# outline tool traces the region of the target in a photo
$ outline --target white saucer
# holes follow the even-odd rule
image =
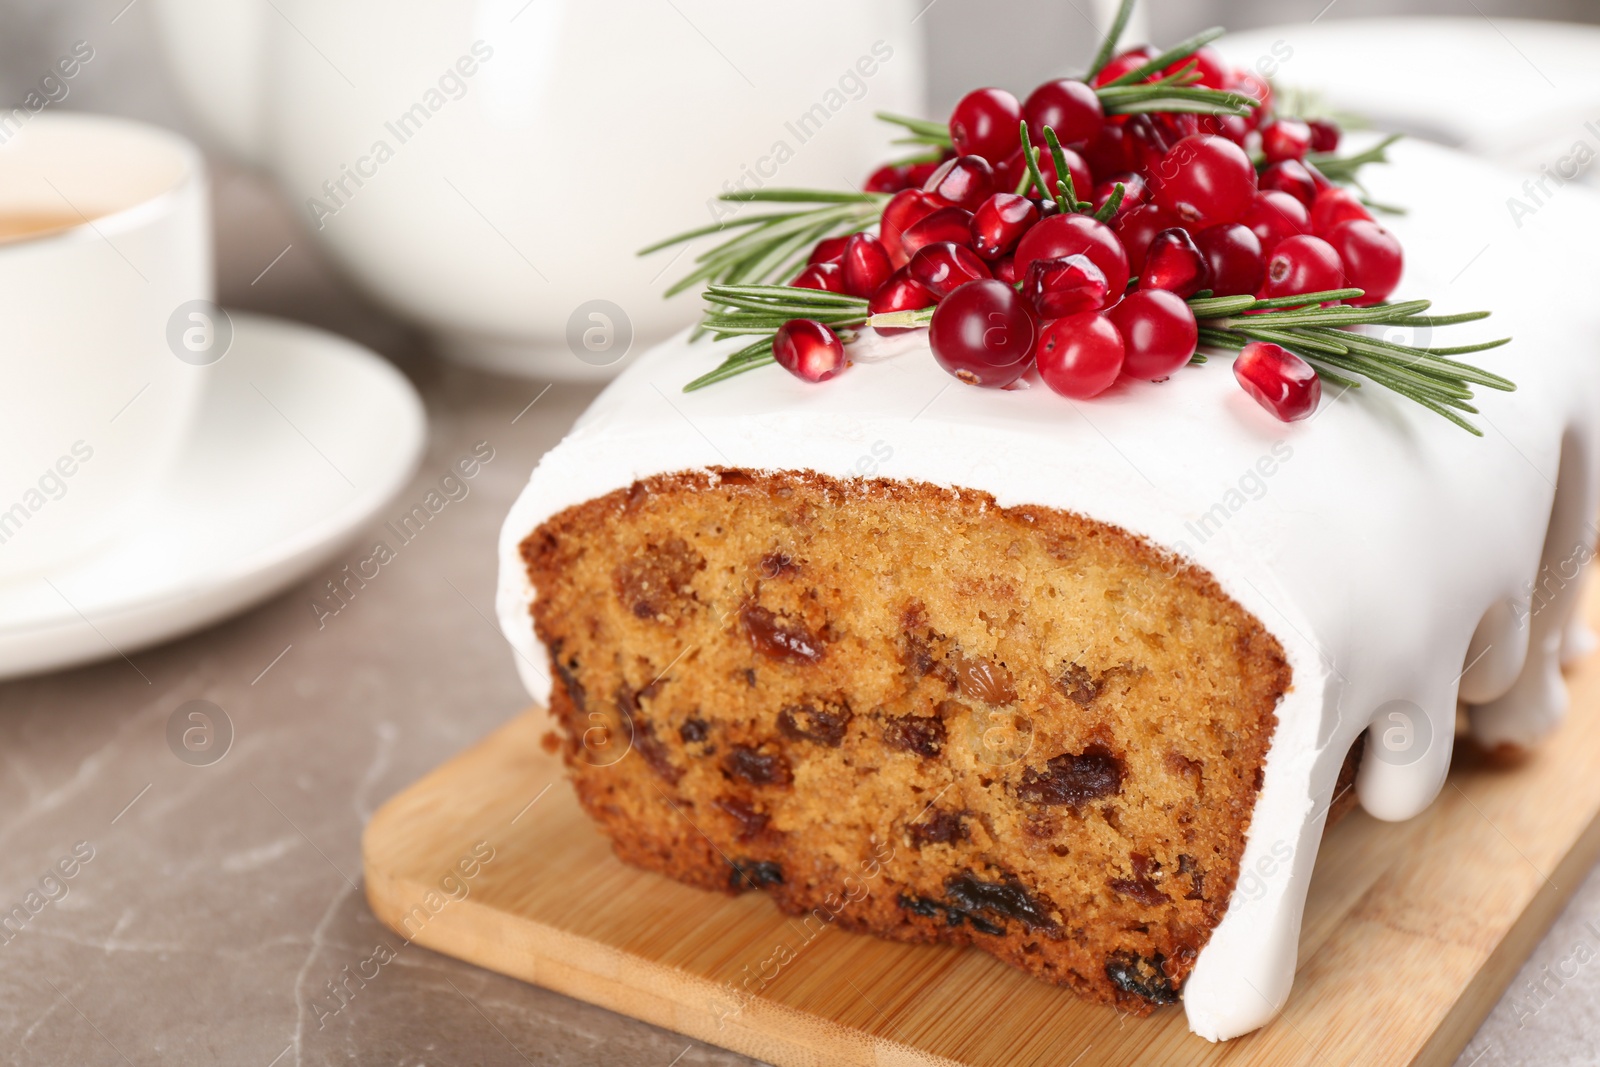
[[[22,578],[0,585],[0,679],[127,654],[207,625],[269,597],[329,560],[408,482],[422,456],[427,426],[422,404],[407,380],[388,362],[361,346],[321,331],[279,320],[234,313],[235,338],[227,355],[214,366],[204,410],[177,466],[140,514],[129,520],[127,538],[43,577]]]

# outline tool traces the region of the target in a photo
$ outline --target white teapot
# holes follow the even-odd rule
[[[203,126],[230,151],[272,173],[320,240],[356,279],[399,313],[433,330],[444,352],[479,366],[545,378],[592,379],[610,375],[631,342],[635,350],[689,323],[699,308],[691,295],[664,302],[661,292],[688,268],[692,254],[637,257],[636,250],[667,235],[719,221],[717,193],[739,187],[854,187],[887,155],[892,132],[872,112],[921,114],[922,46],[913,0],[814,0],[805,4],[720,0],[432,0],[404,5],[382,0],[154,0],[155,13],[178,82]]]

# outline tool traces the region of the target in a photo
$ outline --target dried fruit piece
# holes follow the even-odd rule
[[[1066,753],[1050,759],[1043,771],[1027,767],[1017,788],[1018,799],[1044,804],[1057,805],[1061,804],[1074,805],[1120,793],[1125,770],[1124,763],[1102,744],[1092,744],[1079,754]]]
[[[751,602],[740,609],[740,622],[754,650],[774,660],[797,665],[811,665],[823,659],[824,648],[819,639],[802,623]]]

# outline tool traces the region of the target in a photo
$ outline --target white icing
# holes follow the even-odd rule
[[[1401,295],[1430,295],[1440,313],[1493,307],[1494,319],[1444,329],[1433,344],[1452,345],[1512,333],[1513,345],[1467,358],[1520,384],[1512,395],[1479,389],[1481,440],[1375,385],[1337,399],[1330,388],[1312,420],[1287,426],[1271,419],[1236,386],[1226,355],[1160,383],[1124,385],[1088,403],[1073,403],[1042,388],[995,393],[958,384],[934,364],[921,337],[869,350],[840,378],[816,387],[768,367],[686,396],[681,385],[716,364],[728,347],[676,339],[646,353],[603,393],[564,441],[543,458],[501,532],[500,621],[533,697],[547,700],[550,682],[528,618],[531,595],[515,546],[552,513],[654,474],[717,465],[879,476],[985,489],[1001,504],[1066,508],[1137,532],[1196,561],[1281,641],[1292,669],[1230,908],[1201,953],[1183,994],[1191,1029],[1210,1040],[1231,1038],[1267,1023],[1290,994],[1305,895],[1338,768],[1356,737],[1375,725],[1358,781],[1359,800],[1373,816],[1397,821],[1420,813],[1441,789],[1453,744],[1459,684],[1473,701],[1472,724],[1482,741],[1533,744],[1558,722],[1566,701],[1558,663],[1582,636],[1567,627],[1578,584],[1572,572],[1595,542],[1600,403],[1600,314],[1590,292],[1595,267],[1569,235],[1596,231],[1600,207],[1570,186],[1518,230],[1502,207],[1522,179],[1440,149],[1408,142],[1394,150],[1395,165],[1367,171],[1374,199],[1409,205],[1409,216],[1385,221],[1404,241],[1409,264]],[[1544,562],[1549,576],[1530,598]]]

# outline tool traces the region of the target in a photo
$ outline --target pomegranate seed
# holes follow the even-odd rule
[[[1263,252],[1269,254],[1283,239],[1308,232],[1310,228],[1309,215],[1304,205],[1290,194],[1274,190],[1268,190],[1257,194],[1250,210],[1240,222],[1247,227],[1257,236]]]
[[[1260,241],[1250,229],[1235,223],[1208,228],[1194,235],[1196,244],[1210,268],[1210,286],[1215,296],[1255,295],[1261,284],[1264,272],[1264,261]]]
[[[810,319],[795,319],[785,323],[774,333],[773,350],[775,361],[786,370],[805,381],[816,383],[833,378],[848,365],[842,345],[837,337],[827,326]]]
[[[1341,223],[1354,220],[1372,221],[1372,216],[1355,194],[1341,187],[1334,186],[1318,192],[1310,208],[1310,228],[1312,233],[1324,236]]]
[[[864,192],[895,193],[913,186],[908,177],[908,168],[903,165],[884,165],[871,173],[863,185]]]
[[[1183,299],[1201,290],[1210,287],[1210,267],[1188,231],[1174,227],[1162,231],[1153,239],[1147,252],[1138,288],[1142,290],[1168,291]]]
[[[1273,108],[1274,96],[1270,83],[1264,78],[1252,71],[1243,70],[1236,71],[1231,89],[1249,96],[1259,101],[1259,106],[1253,109],[1248,121],[1253,129],[1257,128],[1271,117]]]
[[[1127,140],[1127,151],[1134,161],[1133,169],[1151,175],[1155,184],[1159,184],[1161,160],[1171,151],[1177,139],[1171,136],[1171,131],[1149,114],[1138,114],[1129,118],[1123,126]]]
[[[997,259],[990,264],[990,270],[994,278],[1014,286],[1020,280],[1017,275],[1014,255],[1008,254]]]
[[[903,267],[893,273],[870,297],[868,308],[871,314],[877,314],[920,309],[932,306],[938,302],[937,297],[923,285],[911,277],[907,268]],[[908,332],[914,327],[873,327],[879,334],[890,335]]]
[[[825,238],[818,242],[808,259],[808,263],[814,264],[823,263],[839,263],[842,259],[849,235]]]
[[[1033,261],[1025,277],[1022,292],[1028,297],[1041,318],[1050,319],[1101,309],[1107,302],[1109,291],[1104,273],[1087,255],[1075,254],[1054,259]]]
[[[1283,240],[1267,259],[1265,276],[1260,293],[1266,297],[1280,297],[1336,289],[1343,286],[1343,271],[1339,255],[1328,242],[1316,236],[1300,235]]]
[[[1180,140],[1160,162],[1154,200],[1176,214],[1185,222],[1201,227],[1237,221],[1249,208],[1256,191],[1256,171],[1242,148],[1225,138],[1202,134]]]
[[[1403,269],[1403,253],[1400,243],[1391,233],[1372,221],[1355,218],[1335,226],[1326,239],[1336,252],[1343,266],[1345,284],[1364,290],[1364,296],[1347,302],[1360,306],[1374,304],[1385,300],[1398,285]]]
[[[1121,336],[1113,324],[1103,314],[1088,312],[1061,318],[1047,324],[1039,339],[1036,359],[1041,378],[1052,391],[1073,399],[1088,400],[1111,386],[1122,371],[1124,363],[1124,344]]]
[[[1020,145],[1020,125],[1023,115],[1022,107],[1014,95],[1002,89],[980,88],[969,93],[959,101],[952,113],[949,124],[952,144],[958,155],[977,155],[992,163],[1006,160]]]
[[[914,256],[919,250],[932,244],[948,242],[963,245],[970,245],[972,238],[971,224],[974,217],[971,211],[951,206],[940,208],[908,227],[902,235],[902,249],[907,256]]]
[[[1318,119],[1307,122],[1311,132],[1311,150],[1317,153],[1331,153],[1337,150],[1341,139],[1341,129],[1333,120]]]
[[[970,282],[955,289],[935,309],[929,331],[929,340],[935,360],[949,373],[967,384],[995,388],[1011,385],[1025,373],[1031,362],[1037,333],[1037,323],[1027,301],[1008,284],[993,279]]]
[[[1114,193],[1115,186],[1120,183],[1124,186],[1123,198],[1111,221],[1113,227],[1126,214],[1148,202],[1150,194],[1148,183],[1140,174],[1130,172],[1117,175],[1110,179],[1099,182],[1095,187],[1091,199],[1097,210],[1105,205]]]
[[[866,233],[857,233],[849,237],[842,259],[843,290],[850,295],[866,298],[871,296],[893,272],[889,257],[878,237]]]
[[[1080,148],[1092,143],[1098,136],[1105,119],[1103,108],[1095,91],[1081,80],[1061,79],[1040,84],[1029,96],[1023,107],[1032,142],[1036,145],[1045,145],[1044,128],[1050,126],[1063,146]]]
[[[994,169],[983,157],[975,155],[963,155],[942,163],[924,183],[923,190],[945,202],[972,211],[995,191]]]
[[[838,293],[844,292],[843,271],[837,262],[809,263],[789,284],[794,287]]]
[[[1268,161],[1275,162],[1290,160],[1302,161],[1311,148],[1312,132],[1308,124],[1292,119],[1277,119],[1261,129],[1263,153]]]
[[[1155,236],[1161,231],[1181,225],[1176,216],[1154,203],[1149,203],[1133,210],[1120,217],[1116,224],[1118,234],[1133,272],[1143,272],[1148,249]]]
[[[1301,161],[1288,160],[1272,164],[1262,171],[1259,181],[1260,189],[1285,192],[1294,197],[1309,209],[1317,195],[1317,186],[1308,168]]]
[[[880,224],[880,238],[891,258],[891,263],[903,266],[911,254],[903,249],[902,237],[906,229],[944,205],[937,199],[919,189],[908,189],[896,194],[885,205]]]
[[[1253,342],[1245,346],[1234,361],[1233,370],[1236,378],[1245,391],[1263,407],[1283,422],[1292,422],[1306,418],[1316,410],[1321,394],[1320,380],[1311,366],[1299,356],[1276,344],[1265,342]]]
[[[1130,294],[1107,314],[1123,339],[1124,351],[1123,373],[1134,378],[1152,380],[1165,378],[1189,362],[1196,350],[1198,331],[1196,319],[1185,300],[1175,293],[1160,289],[1151,289]]]
[[[968,248],[948,241],[920,248],[912,257],[907,268],[911,277],[920,283],[937,297],[942,298],[968,282],[991,278],[990,273],[981,259]]]
[[[1126,73],[1143,65],[1158,54],[1155,49],[1147,45],[1141,45],[1118,54],[1111,59],[1092,79],[1093,85],[1097,87],[1105,85]]]
[[[1057,215],[1044,219],[1027,232],[1019,243],[1015,254],[1018,273],[1025,278],[1034,260],[1049,260],[1077,254],[1087,255],[1104,274],[1110,299],[1120,298],[1127,286],[1129,270],[1127,257],[1115,232],[1087,215],[1073,213]]]
[[[971,223],[971,245],[982,257],[992,260],[1012,250],[1025,232],[1039,220],[1040,213],[1033,203],[1024,197],[1010,193],[996,193],[983,202],[974,214]]]

